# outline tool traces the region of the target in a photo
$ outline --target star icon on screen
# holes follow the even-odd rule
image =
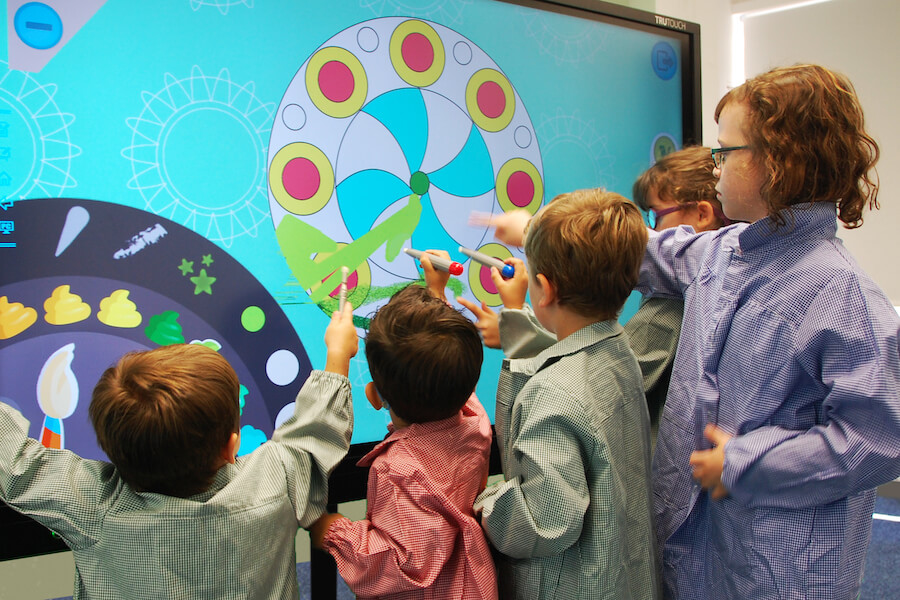
[[[201,269],[200,274],[190,278],[191,282],[195,284],[194,294],[197,295],[203,292],[212,295],[212,285],[216,280],[217,278],[207,275],[206,269]]]
[[[185,259],[182,259],[181,265],[177,268],[182,272],[183,276],[193,273],[193,267],[194,261],[189,261]]]

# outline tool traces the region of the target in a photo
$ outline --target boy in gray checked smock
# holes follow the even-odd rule
[[[584,190],[558,196],[531,220],[524,244],[529,269],[518,259],[506,260],[516,268],[514,278],[503,280],[495,268],[491,273],[505,306],[500,314],[501,346],[517,353],[504,361],[497,393],[496,429],[505,481],[487,488],[475,502],[487,535],[495,550],[501,598],[574,598],[641,600],[659,597],[651,514],[649,417],[642,388],[642,373],[616,318],[636,282],[648,235],[639,209],[620,195],[599,190]],[[555,334],[559,342],[529,358],[529,343],[539,325]],[[524,302],[529,291],[533,310]]]
[[[276,430],[271,440],[239,459],[239,384],[237,375],[222,355],[202,345],[173,345],[125,355],[102,375],[94,391],[89,412],[101,447],[113,463],[84,459],[66,450],[49,449],[27,436],[28,422],[17,412],[0,401],[0,499],[60,534],[73,552],[76,567],[74,599],[297,599],[295,539],[298,526],[308,527],[324,512],[329,474],[348,451],[353,419],[347,369],[359,346],[350,305],[341,314],[335,313],[325,335],[327,354],[326,371],[313,371],[298,395],[294,415]]]

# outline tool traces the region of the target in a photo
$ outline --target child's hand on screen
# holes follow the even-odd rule
[[[496,215],[488,213],[476,212],[471,213],[468,222],[470,226],[491,227],[495,229],[495,238],[503,243],[521,247],[524,243],[524,231],[532,215],[526,209],[518,209]]]
[[[499,332],[498,315],[483,301],[480,306],[464,298],[459,297],[457,301],[474,314],[477,319],[475,324],[481,335],[484,345],[490,348],[501,348]]]
[[[509,279],[504,279],[496,267],[491,267],[491,277],[493,282],[497,289],[504,306],[511,309],[520,309],[524,306],[528,288],[528,276],[524,262],[520,259],[516,258],[507,258],[504,262],[513,266],[515,270],[514,276]]]

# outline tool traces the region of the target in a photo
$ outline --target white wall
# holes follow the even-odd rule
[[[863,268],[884,290],[895,305],[900,305],[900,241],[900,134],[900,120],[895,107],[900,90],[900,45],[900,0],[833,0],[766,15],[744,18],[745,74],[751,76],[775,66],[806,62],[818,63],[843,73],[853,81],[863,105],[869,133],[880,143],[882,154],[877,168],[881,184],[879,196],[881,209],[868,216],[863,227],[852,231],[842,229],[839,234]],[[750,13],[777,6],[797,4],[795,0],[657,0],[655,12],[701,24],[701,42],[703,138],[705,145],[715,145],[716,127],[712,117],[717,101],[727,90],[731,80],[731,13]]]
[[[881,158],[877,168],[882,185],[879,194],[881,209],[868,214],[862,227],[855,230],[839,230],[840,236],[861,265],[886,292],[895,305],[900,305],[900,268],[897,263],[900,258],[900,199],[900,120],[897,115],[897,99],[900,94],[900,39],[897,32],[900,21],[900,0],[833,0],[787,11],[744,18],[745,56],[745,73],[751,76],[776,66],[801,62],[818,63],[845,74],[853,82],[863,107],[867,129],[880,145]]]

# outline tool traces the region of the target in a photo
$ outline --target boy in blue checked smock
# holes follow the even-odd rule
[[[638,288],[655,295],[684,297],[685,317],[659,433],[654,464],[655,511],[665,593],[668,598],[854,599],[859,592],[877,486],[900,476],[900,319],[885,295],[860,268],[836,236],[838,218],[847,228],[861,225],[865,206],[876,207],[876,185],[870,172],[878,156],[877,144],[865,131],[862,111],[850,81],[824,68],[807,64],[767,72],[726,93],[716,109],[719,148],[713,150],[718,193],[726,216],[742,223],[706,234],[679,227],[651,234]]]
[[[584,598],[619,600],[656,599],[658,584],[651,519],[649,418],[638,363],[616,318],[635,283],[648,235],[639,209],[623,197],[601,190],[583,190],[557,197],[531,220],[524,244],[529,269],[518,259],[506,260],[515,266],[515,277],[505,282],[494,268],[491,274],[505,305],[500,314],[501,346],[525,354],[539,324],[556,335],[558,342],[529,358],[505,359],[497,391],[496,430],[505,481],[486,488],[474,505],[496,554],[501,598]],[[528,291],[533,309],[524,303]]]
[[[329,474],[348,451],[352,422],[348,363],[359,347],[350,304],[342,314],[335,313],[324,337],[328,346],[325,371],[313,371],[297,397],[294,415],[275,431],[273,438],[247,456],[235,457],[239,446],[239,380],[225,358],[203,345],[172,345],[126,355],[104,373],[95,387],[89,412],[100,446],[113,463],[82,459],[68,450],[49,449],[27,436],[28,424],[20,414],[0,401],[0,499],[58,533],[72,550],[76,567],[74,598],[138,600],[166,598],[255,599],[285,600],[298,598],[295,539],[298,526],[309,526],[324,512]]]

